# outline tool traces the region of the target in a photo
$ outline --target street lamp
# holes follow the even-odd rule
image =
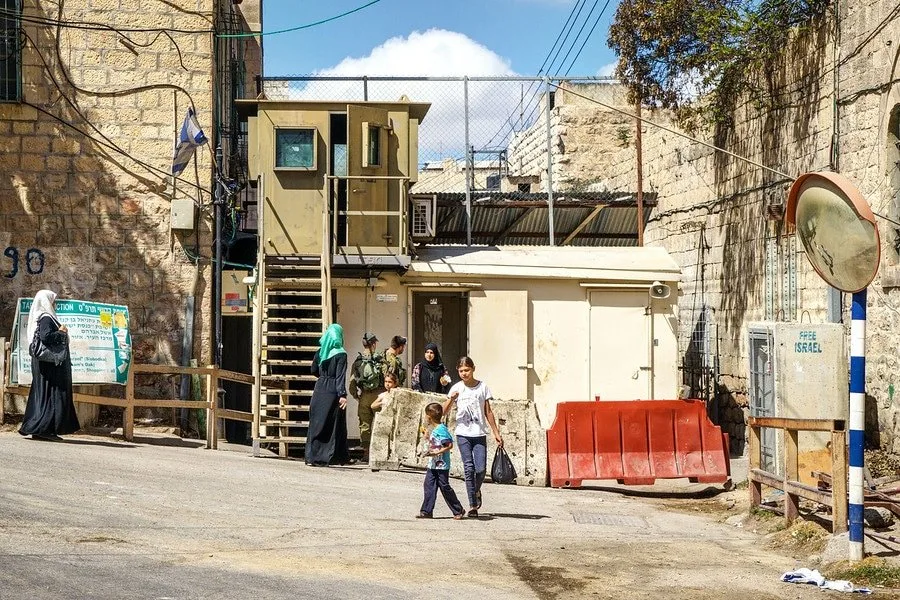
[[[867,287],[876,275],[880,260],[880,240],[875,218],[866,200],[846,177],[832,172],[805,173],[794,182],[789,192],[786,216],[789,223],[794,224],[807,256],[814,269],[825,282],[841,291],[852,293],[849,390],[850,394],[849,427],[849,524],[850,560],[861,560],[864,556],[864,474],[865,384],[865,339]]]

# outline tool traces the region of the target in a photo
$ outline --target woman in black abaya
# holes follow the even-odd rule
[[[447,393],[451,379],[448,371],[442,362],[437,344],[429,343],[425,345],[424,360],[418,363],[413,367],[411,379],[412,387],[415,391],[443,394]]]
[[[343,344],[343,328],[337,324],[331,324],[319,340],[320,347],[313,359],[312,374],[318,376],[310,405],[310,417],[305,454],[305,460],[308,465],[315,466],[352,463],[348,452],[346,415],[347,395],[346,386],[347,356]]]
[[[29,347],[36,334],[45,346],[55,352],[60,352],[65,349],[65,359],[61,364],[45,361],[32,357],[32,381],[23,422],[18,432],[24,436],[31,435],[33,439],[59,441],[59,436],[76,432],[80,427],[73,402],[72,383],[72,366],[68,351],[69,339],[66,326],[60,323],[55,310],[56,293],[48,290],[41,290],[36,294],[29,313],[26,339],[20,341],[20,348]]]

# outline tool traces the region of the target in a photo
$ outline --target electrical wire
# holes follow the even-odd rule
[[[565,34],[567,40],[577,20],[576,10],[580,5],[583,9],[583,4],[587,0],[578,0],[570,11],[566,21],[557,36],[540,67],[537,74],[539,76],[545,72],[545,68],[550,69],[559,51],[554,55],[554,51]],[[487,148],[502,132],[503,134],[508,126],[514,130],[515,126],[513,119],[515,111],[508,116],[506,121],[492,136],[485,145]],[[524,105],[524,97],[530,94],[533,86],[536,82],[532,81],[522,95],[522,102]],[[533,95],[529,99],[528,106],[530,107],[534,97]],[[520,114],[524,114],[525,109],[520,106]],[[560,49],[565,45],[565,40],[563,40]],[[551,55],[555,56],[551,62]]]
[[[172,34],[206,34],[215,33],[214,29],[151,28],[117,27],[97,22],[53,19],[34,15],[20,14],[16,11],[0,7],[0,16],[5,16],[16,19],[29,24],[93,31],[110,31],[118,33],[159,33],[166,32]]]
[[[382,0],[371,0],[370,2],[348,11],[322,20],[298,26],[275,31],[250,33],[228,34],[217,34],[216,37],[221,38],[237,38],[260,37],[275,35],[302,30],[325,24],[339,19],[360,11],[381,1]]]
[[[618,113],[681,137],[693,142],[730,156],[734,158],[775,174],[792,181],[797,178],[779,170],[769,167],[751,159],[710,143],[700,140],[685,133],[636,115],[625,110],[610,105],[550,82],[549,84],[557,89],[563,89],[568,93],[599,105]],[[874,215],[887,222],[900,226],[900,222],[872,210]]]
[[[564,75],[564,76],[568,76],[584,49],[587,43],[591,38],[596,28],[608,7],[611,0],[607,0],[597,17],[592,27],[569,66]]]
[[[41,60],[51,81],[54,85],[61,98],[65,100],[81,119],[102,138],[102,141],[68,122],[64,119],[36,105],[27,102],[23,102],[77,131],[89,139],[124,156],[139,165],[152,174],[158,176],[162,174],[165,178],[172,177],[176,181],[184,183],[197,189],[202,192],[212,193],[205,188],[189,180],[173,176],[168,172],[139,159],[122,148],[107,136],[86,117],[73,99],[66,94],[59,82],[54,76],[45,56],[39,50],[33,39],[23,30],[24,36],[34,47],[35,53]],[[198,204],[202,204],[202,199]]]

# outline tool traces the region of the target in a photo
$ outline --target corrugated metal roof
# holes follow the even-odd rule
[[[547,247],[540,248],[503,246],[505,247],[434,247],[421,251],[411,264],[405,277],[430,279],[481,277],[520,277],[565,278],[572,279],[651,282],[656,280],[671,282],[681,280],[681,272],[677,263],[665,249],[660,247],[626,248],[596,248],[592,249]]]
[[[637,212],[636,203],[631,194],[611,194],[603,192],[590,192],[558,199],[554,203],[554,230],[557,244],[561,244],[599,206],[603,206],[599,213],[567,243],[572,246],[637,246]],[[541,246],[549,244],[549,211],[546,204],[546,195],[515,193],[519,199],[510,199],[511,194],[480,194],[472,198],[472,243],[476,245]],[[467,233],[464,194],[438,194],[437,235],[430,245],[441,245],[466,243]],[[647,194],[644,211],[645,226],[656,203],[656,194]]]

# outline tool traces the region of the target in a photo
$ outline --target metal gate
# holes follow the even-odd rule
[[[751,329],[749,333],[750,389],[750,408],[751,416],[758,417],[764,417],[775,416],[774,342],[774,333],[768,329]],[[777,472],[776,457],[777,444],[776,431],[770,428],[762,428],[760,438],[760,468],[773,473]]]

